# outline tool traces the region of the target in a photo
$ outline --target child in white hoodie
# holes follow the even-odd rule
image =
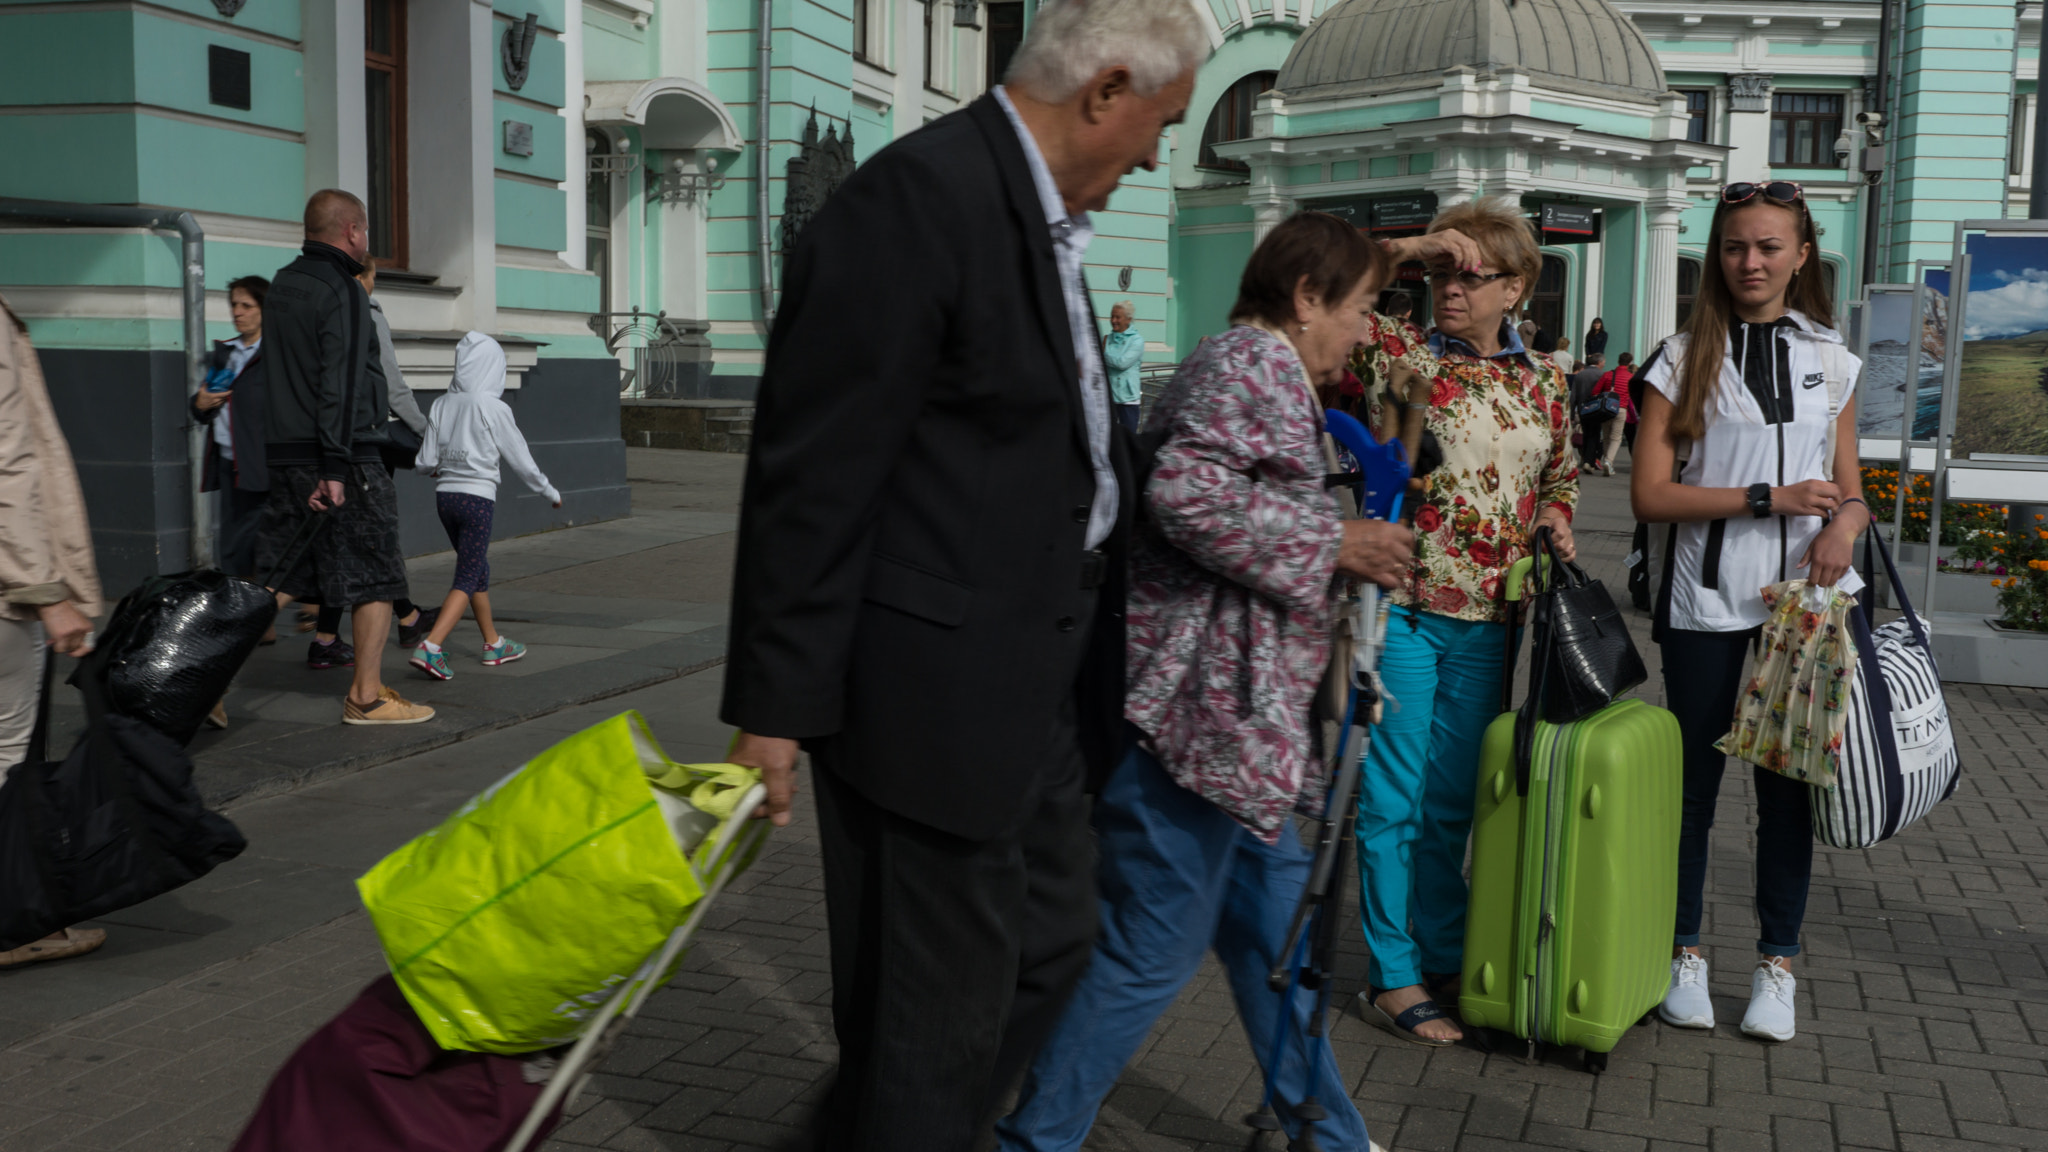
[[[434,403],[415,463],[417,471],[435,477],[438,515],[458,555],[454,581],[430,633],[412,653],[409,663],[439,681],[453,678],[442,646],[467,608],[473,608],[484,642],[482,663],[490,667],[522,658],[526,647],[496,632],[487,595],[489,579],[488,554],[501,458],[534,490],[559,508],[562,498],[536,465],[509,406],[502,401],[506,361],[501,345],[481,332],[470,331],[457,345],[454,375],[447,394]]]

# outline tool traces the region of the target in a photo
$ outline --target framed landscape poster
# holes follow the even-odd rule
[[[1919,345],[1917,360],[1909,368],[1914,384],[1914,400],[1911,418],[1911,439],[1915,442],[1931,442],[1939,431],[1949,336],[1950,270],[1945,265],[1924,267],[1915,304]]]
[[[1910,377],[1917,378],[1919,364],[1926,356],[1912,336],[1913,286],[1909,284],[1870,285],[1868,299],[1862,304],[1854,327],[1858,354],[1863,360],[1863,376],[1857,390],[1857,424],[1861,456],[1896,459]]]
[[[1961,319],[1956,405],[1950,453],[1954,458],[2048,458],[2048,230],[2000,230],[1965,234],[1961,252],[1969,257],[1967,291],[1958,309]]]

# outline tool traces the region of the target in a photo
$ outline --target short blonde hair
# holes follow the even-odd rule
[[[1473,240],[1493,264],[1524,279],[1523,294],[1510,307],[1527,299],[1534,289],[1541,272],[1542,260],[1533,229],[1516,204],[1504,198],[1490,197],[1472,199],[1443,210],[1433,219],[1428,228],[1431,233],[1454,229]]]
[[[1131,300],[1120,300],[1111,305],[1111,313],[1120,308],[1135,319],[1135,309]]]

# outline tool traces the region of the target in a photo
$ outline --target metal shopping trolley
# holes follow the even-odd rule
[[[689,916],[609,999],[592,1011],[581,1036],[557,1062],[542,1093],[519,1129],[505,1147],[505,1152],[530,1152],[538,1146],[540,1129],[558,1106],[565,1113],[587,1085],[605,1056],[655,989],[665,983],[693,939],[706,914],[733,878],[754,859],[767,835],[769,822],[751,817],[767,796],[764,785],[755,784],[717,829],[709,869],[698,874],[704,895],[693,905]]]

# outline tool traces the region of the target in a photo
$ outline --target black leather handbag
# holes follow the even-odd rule
[[[1648,680],[1646,666],[1634,645],[1624,619],[1605,587],[1576,565],[1559,559],[1549,528],[1537,532],[1536,588],[1532,613],[1534,676],[1541,699],[1542,719],[1557,725],[1585,718],[1612,703],[1617,697]]]
[[[1548,527],[1537,532],[1535,566],[1528,609],[1531,650],[1531,690],[1518,710],[1512,703],[1512,689],[1519,637],[1511,601],[1503,686],[1503,708],[1515,711],[1514,748],[1518,794],[1527,795],[1537,720],[1556,725],[1583,719],[1610,705],[1620,695],[1647,680],[1647,670],[1627,630],[1626,624],[1603,585],[1558,556]]]

